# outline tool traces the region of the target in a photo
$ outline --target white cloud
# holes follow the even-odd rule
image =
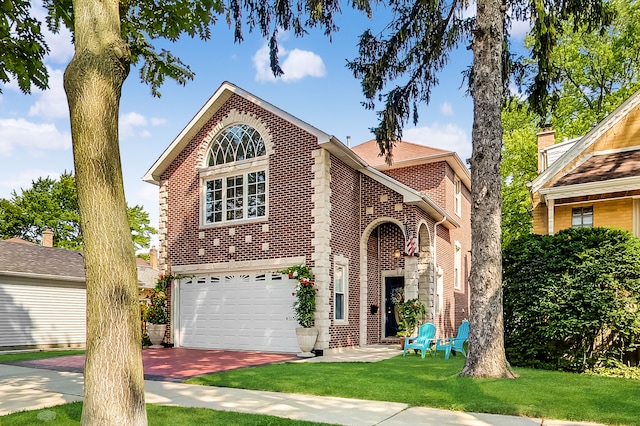
[[[0,180],[0,198],[10,198],[10,194],[14,191],[19,194],[21,193],[21,189],[27,189],[32,187],[32,182],[40,178],[44,178],[48,177],[52,179],[58,179],[61,173],[58,171],[52,171],[41,169],[30,169],[26,170],[20,170],[19,172],[11,174],[10,178],[4,180]]]
[[[164,125],[167,123],[167,119],[163,118],[152,117],[151,119],[150,117],[151,124],[154,126],[159,126]]]
[[[40,157],[44,155],[44,151],[51,150],[65,150],[71,148],[71,134],[59,131],[54,124],[46,123],[33,123],[21,118],[19,119],[0,119],[0,157],[6,157],[11,156],[14,150],[18,147],[26,149],[31,156]]]
[[[62,25],[59,32],[55,34],[48,30],[45,20],[48,12],[42,5],[42,1],[37,0],[32,3],[32,9],[31,11],[34,17],[42,23],[42,33],[46,42],[50,49],[50,53],[47,57],[48,60],[61,64],[67,64],[73,55],[74,53],[74,45],[73,45],[70,31]]]
[[[428,146],[456,152],[463,161],[471,157],[471,153],[472,147],[470,139],[465,131],[461,128],[453,124],[442,125],[437,122],[430,126],[422,126],[403,130],[403,140]]]
[[[510,36],[518,40],[524,40],[524,38],[531,28],[531,20],[523,21],[516,20],[513,18],[511,23],[512,25],[510,29]]]
[[[148,137],[148,132],[145,128],[148,123],[147,119],[142,115],[135,112],[120,115],[119,122],[119,135],[122,140],[138,136],[139,137]]]
[[[452,105],[448,102],[444,102],[441,106],[440,109],[441,113],[446,116],[453,116],[453,114],[454,114]]]
[[[326,76],[326,69],[322,58],[314,52],[299,49],[295,49],[288,51],[279,44],[279,55],[280,65],[284,73],[280,78],[274,77],[270,67],[269,50],[267,43],[264,43],[262,47],[255,53],[252,59],[256,70],[255,81],[270,82],[275,82],[279,80],[286,82],[291,82],[298,81],[306,77],[314,77],[318,78]]]
[[[32,92],[38,95],[38,99],[29,109],[29,116],[45,117],[49,119],[69,117],[68,103],[63,85],[63,71],[58,69],[53,69],[48,67],[49,77],[49,88],[45,90],[36,89]]]
[[[523,40],[525,36],[531,27],[531,21],[529,20],[523,21],[515,19],[514,14],[512,8],[508,12],[512,18],[512,26],[510,29],[510,36],[514,38],[519,40]],[[477,6],[476,1],[471,1],[469,4],[459,15],[463,18],[467,18],[476,16],[477,10]]]

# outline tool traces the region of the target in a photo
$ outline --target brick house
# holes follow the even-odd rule
[[[403,142],[394,149],[395,165],[386,167],[377,155],[379,151],[373,140],[351,149],[332,136],[225,81],[146,173],[144,180],[160,186],[160,269],[188,277],[174,282],[171,292],[172,323],[170,340],[177,346],[205,348],[298,352],[294,329],[297,325],[291,306],[296,282],[277,272],[289,266],[305,263],[311,267],[318,290],[315,324],[319,331],[316,353],[345,347],[397,341],[395,320],[390,303],[391,290],[402,286],[406,299],[417,297],[427,305],[428,321],[435,321],[441,335],[450,334],[469,313],[468,275],[470,242],[470,173],[455,153]],[[416,252],[411,257],[405,253],[407,240],[416,241]]]
[[[533,203],[534,234],[551,234],[570,227],[613,227],[630,231],[636,236],[640,236],[640,120],[640,92],[636,92],[583,137],[565,141],[555,144],[555,132],[547,128],[538,134],[538,164],[539,176],[529,184]]]

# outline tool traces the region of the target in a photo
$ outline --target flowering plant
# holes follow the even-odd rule
[[[153,324],[167,324],[169,320],[166,308],[166,292],[171,281],[177,277],[170,274],[161,274],[156,282],[153,292],[150,295],[149,300],[141,304],[141,313],[143,321]]]
[[[313,278],[311,268],[305,265],[295,265],[279,272],[288,275],[290,279],[295,279],[299,282],[295,290],[292,294],[295,298],[293,305],[295,316],[300,326],[305,328],[309,328],[313,326],[317,289],[312,279]]]

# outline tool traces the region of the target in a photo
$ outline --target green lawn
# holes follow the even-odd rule
[[[526,416],[539,418],[589,421],[609,424],[640,425],[640,381],[636,380],[517,368],[518,379],[476,379],[457,377],[464,364],[464,358],[459,356],[448,359],[428,357],[424,360],[413,354],[404,358],[400,356],[376,363],[289,363],[242,369],[190,379],[187,383],[215,386],[334,396],[408,403],[413,406],[425,406],[471,412],[480,412]]]
[[[237,425],[292,426],[309,426],[326,424],[292,420],[271,416],[247,414],[198,408],[173,407],[147,404],[148,425],[170,425],[175,426],[219,424],[232,426]],[[80,425],[82,402],[77,402],[39,410],[27,411],[0,417],[0,426],[30,426],[36,424],[45,424],[53,426]]]
[[[83,354],[86,352],[83,350],[44,350],[42,351],[24,352],[10,353],[0,354],[0,363],[7,362],[36,359],[49,358],[59,356],[63,356]]]

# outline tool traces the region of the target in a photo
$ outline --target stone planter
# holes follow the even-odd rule
[[[310,351],[313,349],[317,339],[318,334],[318,330],[314,327],[309,328],[298,327],[296,330],[296,335],[299,346],[302,352],[298,354],[298,357],[305,358],[312,357],[316,356]]]
[[[161,344],[165,337],[167,324],[155,324],[147,323],[147,333],[152,344],[151,348],[162,348]]]

